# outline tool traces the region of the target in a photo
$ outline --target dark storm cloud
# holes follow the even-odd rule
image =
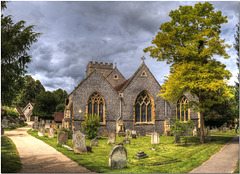
[[[142,62],[140,58],[144,55],[147,58],[146,63],[159,82],[163,83],[165,75],[169,74],[169,66],[164,62],[158,62],[148,56],[149,54],[144,54],[142,50],[146,47],[151,45],[151,40],[157,33],[161,24],[170,20],[169,13],[172,10],[178,9],[179,5],[193,5],[197,2],[174,1],[174,2],[155,1],[151,2],[80,2],[74,1],[70,2],[44,1],[34,1],[22,2],[12,1],[7,4],[7,9],[2,13],[13,15],[15,21],[26,20],[28,25],[36,25],[34,31],[42,33],[42,35],[38,40],[38,42],[33,44],[31,48],[32,61],[29,65],[28,73],[34,76],[34,78],[39,79],[48,90],[53,90],[60,88],[71,92],[78,83],[85,77],[86,66],[90,60],[108,62],[112,63],[117,62],[117,66],[127,79],[135,72]],[[229,23],[223,25],[222,38],[226,38],[226,42],[229,44],[233,42],[234,28],[238,20],[238,2],[213,2],[215,9],[223,11],[223,15],[228,16]],[[234,74],[237,69],[232,60],[230,64],[228,60],[222,60]],[[228,52],[235,59],[236,52],[232,47]]]

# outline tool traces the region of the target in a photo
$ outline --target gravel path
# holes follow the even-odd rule
[[[208,161],[204,162],[202,165],[188,173],[233,173],[234,169],[235,171],[236,166],[239,156],[239,136],[238,136],[236,137],[235,137],[227,144],[217,153],[211,157]]]
[[[78,164],[55,149],[42,141],[31,136],[27,133],[27,130],[31,128],[32,123],[28,123],[28,126],[16,129],[17,130],[7,131],[3,135],[7,136],[12,139],[16,146],[19,153],[20,159],[23,165],[22,164],[22,169],[19,173],[92,173],[91,171],[83,167],[78,165]]]

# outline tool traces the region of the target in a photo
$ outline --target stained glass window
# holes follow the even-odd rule
[[[151,99],[147,92],[146,91],[142,91],[138,96],[135,103],[135,122],[152,122],[152,107],[153,105],[151,103]]]
[[[99,115],[100,119],[100,122],[104,122],[104,102],[103,97],[98,93],[96,92],[92,94],[89,98],[87,106],[89,108],[87,109],[88,113],[89,113],[93,115],[95,114]]]

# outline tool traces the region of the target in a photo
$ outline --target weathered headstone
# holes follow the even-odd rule
[[[135,139],[137,135],[136,132],[136,130],[132,130],[131,134],[132,138],[134,138]]]
[[[123,144],[129,144],[130,145],[131,144],[129,139],[127,138],[126,137],[123,141]]]
[[[85,154],[87,154],[87,149],[85,139],[85,135],[80,132],[81,131],[77,131],[73,133],[72,141],[74,149],[74,153]]]
[[[50,128],[50,123],[46,123],[45,125],[45,129]]]
[[[109,144],[114,145],[115,143],[116,136],[115,133],[111,133],[108,135],[108,139],[107,144]]]
[[[141,151],[136,154],[136,158],[140,159],[148,157],[143,151]]]
[[[107,137],[108,136],[108,132],[105,128],[102,133],[103,138],[104,137]]]
[[[51,128],[55,129],[56,131],[58,128],[58,124],[54,123],[52,125],[51,123]]]
[[[131,137],[131,135],[132,131],[130,129],[126,129],[125,133],[126,131],[126,138]]]
[[[127,153],[126,149],[122,146],[121,145],[119,146],[115,146],[111,151],[109,157],[109,167],[116,169],[121,169],[127,167]]]
[[[48,134],[48,138],[54,138],[54,136],[55,132],[53,128],[49,128]]]
[[[98,146],[98,142],[96,138],[91,141],[91,146]]]
[[[38,129],[38,135],[41,136],[45,136],[45,130],[44,126],[39,126]]]
[[[33,123],[32,125],[32,129],[38,129],[38,124],[37,123]]]
[[[62,127],[62,125],[58,125],[59,129],[63,128]]]
[[[2,119],[2,128],[6,129],[7,127],[8,129],[8,120],[6,119]]]
[[[155,132],[153,132],[151,136],[151,144],[159,144],[159,133]]]
[[[193,136],[197,136],[197,129],[198,128],[194,127],[193,132]]]
[[[66,132],[58,132],[57,141],[57,143],[66,144],[68,144],[68,133]]]

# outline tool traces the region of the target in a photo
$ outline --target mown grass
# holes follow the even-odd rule
[[[22,165],[20,161],[19,155],[15,145],[10,138],[3,136],[1,138],[1,172],[4,173],[15,173],[19,172],[22,166]]]
[[[232,132],[229,131],[231,130],[226,130],[226,132],[219,131],[217,132],[210,131],[211,136],[212,135],[216,135],[227,136],[236,136],[240,134],[238,133],[236,133],[234,128],[233,130],[232,128]]]
[[[207,160],[215,153],[219,151],[226,143],[232,139],[231,137],[214,137],[215,141],[209,141],[204,144],[200,144],[198,139],[195,137],[190,137],[188,145],[186,147],[183,143],[177,144],[173,143],[175,137],[160,136],[160,145],[151,145],[151,137],[143,137],[136,139],[130,139],[132,145],[123,145],[127,150],[127,168],[117,170],[109,168],[109,154],[113,146],[107,144],[107,137],[103,137],[100,139],[98,139],[99,145],[92,147],[93,152],[86,155],[82,155],[76,154],[72,151],[68,151],[65,147],[57,147],[57,137],[55,134],[55,138],[51,139],[46,137],[39,137],[37,131],[28,130],[28,133],[33,136],[45,142],[64,154],[81,165],[87,168],[92,171],[102,173],[186,173],[197,167]],[[138,160],[135,157],[138,151],[144,151],[148,156],[148,158]],[[116,137],[116,144],[123,141],[124,137]],[[72,148],[72,139],[68,139],[68,145]],[[86,144],[90,146],[90,140],[86,140]],[[157,163],[166,163],[161,165],[153,165]],[[152,146],[155,150],[149,150]]]
[[[23,124],[25,125],[21,125],[14,127],[9,127],[3,130],[8,131],[9,131],[22,127],[29,125],[26,123]]]
[[[239,160],[238,158],[237,167],[234,171],[233,173],[239,173]]]

